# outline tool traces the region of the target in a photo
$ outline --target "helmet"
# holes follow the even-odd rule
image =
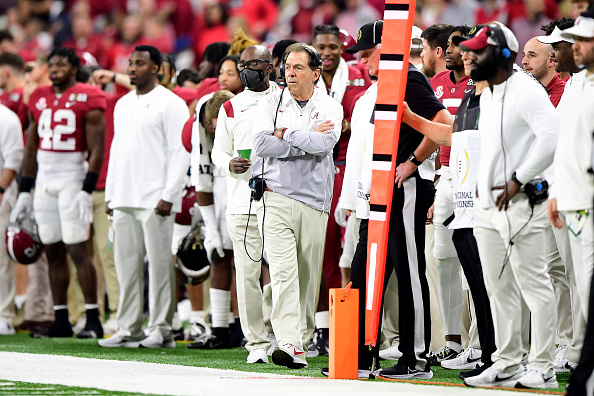
[[[34,219],[28,213],[22,212],[14,223],[9,223],[6,232],[5,239],[7,251],[12,260],[21,264],[31,264],[37,261],[43,252],[44,246],[41,242],[38,235],[37,226]]]
[[[196,193],[195,189],[192,185],[191,187],[185,189],[185,193],[182,199],[182,207],[181,212],[176,214],[175,223],[182,225],[192,225],[192,219],[195,213],[197,204],[196,197]]]
[[[97,60],[91,53],[87,52],[83,52],[79,54],[80,62],[82,66],[93,67],[98,67],[99,65]]]
[[[176,267],[185,284],[196,285],[205,281],[208,277],[210,273],[210,265],[200,235],[200,226],[196,225],[183,239],[178,249],[176,261]]]
[[[356,44],[356,42],[352,36],[344,29],[340,29],[339,31],[342,44],[343,44],[343,48],[346,49]],[[345,52],[343,52],[342,57],[348,62],[356,59],[356,58],[355,54],[349,54]]]

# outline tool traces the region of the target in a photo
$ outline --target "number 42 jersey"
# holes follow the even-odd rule
[[[106,108],[106,98],[104,93],[96,87],[81,83],[77,83],[60,95],[55,93],[53,86],[45,86],[37,88],[32,94],[29,101],[29,109],[30,113],[37,124],[37,131],[39,138],[39,143],[37,155],[38,167],[38,180],[48,178],[58,178],[69,181],[76,181],[83,180],[87,171],[87,145],[85,127],[85,122],[88,112],[96,109],[104,112]]]

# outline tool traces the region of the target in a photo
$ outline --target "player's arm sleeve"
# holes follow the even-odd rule
[[[228,117],[224,106],[221,106],[219,110],[212,153],[212,161],[214,165],[226,175],[235,176],[235,174],[231,173],[229,169],[229,163],[233,157],[233,130],[231,129],[230,120]]]
[[[340,138],[343,116],[343,109],[341,105],[332,98],[328,97],[327,107],[324,115],[322,121],[330,120],[334,125],[333,129],[324,133],[317,132],[313,130],[309,131],[298,130],[289,128],[284,134],[283,139],[293,146],[310,154],[324,156],[331,152]]]
[[[524,184],[543,172],[552,164],[554,156],[560,128],[560,118],[546,93],[542,88],[535,84],[531,84],[530,88],[522,91],[522,98],[516,98],[515,102],[516,110],[530,127],[536,138],[534,143],[526,158],[516,171],[516,177],[520,182]]]
[[[106,110],[107,104],[106,96],[104,92],[98,89],[94,89],[87,94],[87,105],[91,111],[95,109],[100,110],[104,112]]]
[[[166,184],[161,197],[164,201],[172,203],[179,198],[179,193],[185,184],[185,179],[187,172],[189,156],[182,143],[181,139],[181,135],[185,122],[189,116],[189,111],[185,103],[181,98],[176,97],[167,103],[167,108],[164,113],[163,124],[163,128],[167,143],[167,163],[168,163]]]
[[[24,152],[24,145],[22,135],[22,128],[19,117],[8,109],[4,114],[2,121],[2,133],[0,133],[0,150],[4,160],[3,169],[9,169],[18,172],[20,169],[22,164]]]
[[[253,140],[253,150],[258,157],[286,158],[304,155],[303,151],[292,146],[288,141],[274,136],[274,118],[276,110],[275,103],[267,98],[259,102],[257,109],[258,121],[254,123],[252,134]]]
[[[213,185],[212,164],[209,157],[208,150],[208,144],[206,135],[200,130],[200,122],[196,120],[193,127],[192,138],[191,167],[191,183],[195,188],[198,193],[213,193]]]
[[[114,126],[114,134],[110,149],[108,168],[106,177],[105,196],[105,202],[111,201],[114,195],[115,185],[115,181],[117,169],[117,160],[118,154],[117,152],[119,144],[118,142],[119,132],[118,124],[120,116],[120,112],[118,111],[119,103],[116,103],[114,110],[113,118]]]

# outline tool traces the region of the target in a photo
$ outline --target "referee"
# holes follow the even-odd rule
[[[392,202],[385,283],[395,268],[398,279],[399,303],[400,310],[399,323],[400,341],[399,348],[402,356],[394,367],[380,371],[381,376],[391,378],[432,378],[426,359],[431,336],[430,321],[429,291],[425,271],[425,224],[427,211],[433,202],[435,190],[432,182],[421,178],[417,167],[437,149],[438,145],[429,140],[406,124],[402,124],[399,138],[395,187]],[[373,126],[375,97],[370,97],[368,109],[357,106],[353,117],[359,118],[358,111],[371,115],[370,125],[364,128],[367,140],[362,149],[362,164],[359,175],[356,216],[362,219],[359,233],[360,239],[353,259],[351,277],[353,288],[359,289],[359,339],[360,345],[359,368],[363,376],[370,369],[373,356],[364,344],[365,323],[364,319],[366,280],[367,235],[371,178],[371,165],[373,141]],[[437,122],[448,123],[452,117],[437,99],[426,77],[409,63],[405,99],[417,114]],[[362,62],[372,76],[378,76],[383,21],[377,21],[361,26],[358,43],[347,49],[347,53],[361,52]],[[368,89],[366,95],[377,95],[377,84]],[[351,193],[343,190],[342,195]],[[353,130],[354,135],[360,132]]]

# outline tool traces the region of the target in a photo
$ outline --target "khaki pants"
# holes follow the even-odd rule
[[[314,320],[318,297],[328,213],[315,210],[298,201],[273,192],[266,191],[263,198],[265,210],[261,200],[257,207],[258,226],[263,237],[265,251],[269,263],[273,304],[271,318],[273,329],[279,345],[289,343],[303,350],[307,348],[315,328]],[[262,227],[262,220],[265,216],[265,222]]]
[[[246,349],[250,351],[256,349],[266,349],[270,347],[270,343],[267,338],[267,331],[263,315],[263,300],[262,289],[260,285],[260,279],[262,264],[261,258],[262,252],[262,241],[259,233],[256,215],[246,215],[227,215],[227,228],[233,243],[233,253],[235,262],[236,278],[236,290],[240,321],[243,333],[247,340]],[[250,226],[246,234],[246,225]],[[250,255],[246,253],[246,248]]]
[[[9,256],[6,249],[6,244],[4,235],[1,235],[0,242],[0,320],[2,320],[12,324],[12,319],[15,315],[15,308],[14,304],[15,292],[15,276],[14,265]],[[0,204],[0,230],[6,231],[12,206],[8,203],[8,200],[3,200]]]
[[[529,219],[531,211],[526,195],[521,194],[515,198],[506,213],[495,208],[483,209],[478,205],[475,209],[474,217],[475,223],[474,232],[479,250],[485,282],[491,305],[497,346],[496,352],[492,355],[495,369],[507,372],[512,372],[521,366],[522,357],[521,326],[521,299],[523,298],[530,311],[532,317],[531,330],[532,338],[528,369],[537,370],[548,376],[553,370],[555,347],[554,336],[557,325],[557,317],[555,297],[545,260],[545,230],[549,225],[546,212],[546,202],[535,206],[532,218]],[[510,257],[505,269],[501,272],[511,235],[515,237]]]
[[[171,325],[175,303],[175,282],[174,269],[171,252],[171,245],[175,213],[165,217],[157,215],[154,209],[126,208],[116,208],[114,212],[113,222],[115,232],[114,249],[115,265],[120,286],[120,298],[117,319],[120,329],[118,333],[123,336],[142,337],[143,333],[141,327],[143,320],[143,289],[144,258],[146,253],[149,261],[149,318],[148,329],[150,334],[160,335],[166,340],[171,339],[172,330]]]

